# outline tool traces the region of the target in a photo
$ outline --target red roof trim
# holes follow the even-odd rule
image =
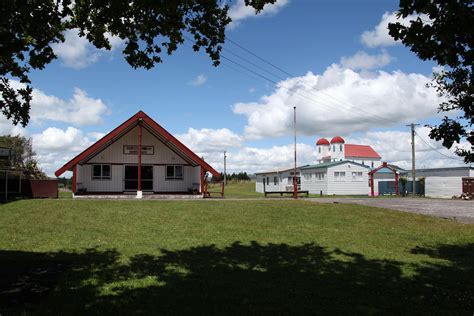
[[[188,148],[142,111],[139,111],[134,115],[109,133],[75,157],[55,172],[55,175],[58,177],[66,171],[72,168],[85,158],[93,153],[108,142],[111,141],[118,136],[133,124],[141,119],[145,122],[155,131],[179,149],[186,155],[188,156],[199,165],[203,167],[206,171],[210,172],[213,176],[220,177],[219,173],[207,163]]]

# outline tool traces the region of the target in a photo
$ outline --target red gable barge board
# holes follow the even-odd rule
[[[68,162],[54,173],[58,177],[66,171],[72,171],[76,165],[83,161],[91,158],[100,151],[111,145],[115,140],[119,138],[140,122],[144,122],[145,127],[151,132],[165,141],[163,142],[174,151],[179,151],[179,154],[184,156],[196,164],[201,166],[204,170],[210,172],[214,177],[219,177],[220,175],[216,170],[207,163],[188,148],[172,135],[152,119],[141,110],[134,115],[81,153]]]

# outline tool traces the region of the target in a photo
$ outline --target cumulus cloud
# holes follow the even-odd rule
[[[31,111],[31,117],[33,122],[48,120],[70,123],[77,126],[97,124],[102,122],[102,116],[108,112],[108,108],[102,100],[89,97],[85,91],[75,87],[73,96],[68,100],[64,100],[52,95],[48,95],[40,90],[36,89],[33,92],[33,97]]]
[[[404,18],[397,19],[396,12],[388,13],[390,12],[385,12],[382,17],[380,22],[375,26],[373,30],[363,32],[361,36],[361,42],[365,45],[369,47],[383,47],[392,46],[398,43],[390,36],[388,32],[388,24],[391,23],[399,22],[403,25],[409,25],[410,21],[414,20],[419,16],[415,15],[409,15],[408,17]],[[421,16],[422,18],[427,19],[427,17]]]
[[[193,79],[193,80],[189,82],[190,85],[195,86],[200,86],[204,84],[207,80],[207,79],[204,74],[199,74],[198,76]]]
[[[293,106],[297,106],[297,128],[299,133],[306,135],[323,134],[321,135],[350,134],[356,132],[364,132],[376,127],[385,127],[392,126],[423,118],[433,117],[437,115],[437,106],[440,102],[440,98],[433,89],[427,88],[426,84],[432,80],[424,75],[411,73],[407,74],[400,71],[395,71],[390,73],[381,71],[374,73],[370,76],[365,76],[350,69],[345,69],[334,63],[321,76],[309,72],[304,76],[292,78],[279,82],[272,94],[264,96],[257,102],[243,103],[235,103],[232,108],[234,113],[243,115],[247,117],[247,124],[245,128],[245,138],[250,139],[256,139],[276,137],[291,135],[293,127]]]
[[[37,152],[37,157],[41,167],[48,175],[52,176],[57,169],[93,143],[80,129],[72,127],[67,127],[65,130],[54,127],[49,127],[40,133],[32,135],[33,145],[33,149]]]
[[[208,129],[204,128],[199,130],[193,128],[189,128],[186,134],[178,134],[176,137],[192,150],[199,153],[221,152],[230,148],[236,148],[242,146],[243,141],[243,137],[234,133],[227,128],[217,129]]]
[[[62,62],[63,65],[70,68],[81,69],[86,67],[98,61],[101,56],[107,50],[103,49],[100,50],[96,48],[84,37],[79,36],[78,29],[73,29],[65,31],[65,42],[61,43],[56,43],[52,45],[54,52]],[[106,37],[110,42],[112,51],[120,47],[125,42],[118,37],[107,34]]]
[[[233,149],[227,153],[227,172],[234,172],[245,171],[251,173],[269,171],[284,168],[289,168],[293,166],[294,150],[293,144],[263,148],[250,147],[246,146]],[[409,129],[405,131],[394,130],[390,131],[371,131],[356,137],[350,135],[345,137],[346,143],[366,145],[372,146],[381,156],[382,160],[399,166],[405,169],[411,169],[411,135]],[[429,128],[421,127],[417,129],[417,134],[424,139],[422,141],[417,135],[415,139],[416,155],[416,168],[436,168],[458,166],[464,166],[462,160],[454,154],[454,147],[450,150],[443,147],[441,143],[430,139],[428,135]],[[314,144],[297,143],[297,157],[298,165],[316,164],[316,148]],[[215,152],[205,152],[200,154],[218,170],[223,171],[223,156]],[[433,150],[433,148],[445,155],[444,156]],[[468,146],[467,142],[459,146]]]
[[[85,91],[79,88],[75,88],[73,95],[69,100],[64,100],[53,95],[49,95],[38,89],[33,89],[32,96],[30,115],[32,122],[37,123],[48,120],[53,121],[69,123],[77,126],[97,124],[102,122],[102,116],[110,111],[105,103],[100,99],[96,99],[89,97]],[[11,86],[17,89],[25,86],[21,83],[11,79]]]
[[[245,147],[227,152],[227,168],[228,172],[237,172],[244,171],[251,173],[262,171],[266,171],[289,167],[293,166],[294,156],[294,144],[280,146],[275,146],[268,148]],[[298,164],[301,165],[315,163],[316,154],[315,147],[307,144],[297,143],[297,150]],[[223,170],[223,156],[216,153],[203,153],[205,160],[218,170]]]
[[[347,68],[355,70],[370,70],[374,69],[381,68],[387,65],[392,61],[392,57],[385,51],[380,54],[374,55],[368,54],[362,51],[360,51],[355,54],[349,57],[341,57],[340,64],[343,68]]]
[[[248,18],[266,16],[275,14],[281,10],[284,6],[288,4],[289,0],[279,0],[273,4],[266,4],[263,10],[258,14],[255,13],[255,9],[250,6],[246,6],[244,0],[237,0],[229,9],[228,15],[232,20],[228,27],[230,28],[234,28],[243,20]]]
[[[14,136],[15,135],[25,136],[27,133],[26,129],[22,127],[19,125],[14,126],[10,120],[9,120],[4,116],[0,114],[0,135],[10,135]]]
[[[411,169],[411,133],[408,129],[405,131],[372,131],[358,137],[347,137],[346,142],[350,143],[371,145],[382,157],[382,160],[399,166],[406,169]],[[416,163],[416,168],[434,168],[454,166],[460,166],[464,165],[461,158],[457,157],[454,153],[455,147],[449,150],[442,146],[442,143],[431,139],[428,136],[430,129],[426,127],[421,127],[416,130],[418,136],[415,137]],[[458,146],[466,146],[468,143],[463,143]]]

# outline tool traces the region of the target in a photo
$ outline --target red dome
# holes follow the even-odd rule
[[[330,145],[329,141],[328,140],[324,138],[320,138],[316,143],[316,145]]]
[[[335,143],[345,143],[344,139],[343,138],[339,136],[334,136],[336,137],[332,138],[331,142],[332,144]]]

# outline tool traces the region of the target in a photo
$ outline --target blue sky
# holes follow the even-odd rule
[[[392,41],[385,33],[384,22],[392,18],[398,6],[398,1],[315,1],[279,0],[276,6],[267,7],[259,17],[243,9],[241,1],[231,1],[233,22],[227,31],[227,37],[291,73],[295,78],[282,73],[248,54],[228,41],[223,54],[266,76],[271,76],[232,55],[237,54],[280,76],[279,87],[260,78],[255,79],[241,73],[247,71],[225,60],[220,67],[213,67],[210,60],[203,52],[194,53],[188,45],[180,47],[173,56],[164,56],[164,62],[151,70],[132,69],[121,56],[122,43],[115,38],[112,52],[95,50],[71,32],[64,43],[54,48],[59,57],[43,71],[34,71],[31,76],[37,96],[33,104],[31,124],[25,129],[11,127],[4,119],[0,123],[0,132],[20,133],[31,137],[43,168],[50,174],[67,160],[138,111],[143,110],[164,127],[218,168],[222,168],[222,150],[228,150],[230,171],[244,170],[252,172],[291,164],[291,117],[293,104],[298,106],[298,127],[299,161],[314,163],[314,143],[317,138],[341,135],[349,142],[372,145],[387,161],[408,167],[410,162],[410,140],[406,123],[415,122],[423,124],[435,123],[439,118],[436,113],[438,98],[433,91],[423,87],[431,77],[434,63],[421,61],[405,47]],[[432,151],[425,143],[419,142],[419,167],[433,167],[460,164],[457,160],[447,158]],[[428,129],[421,127],[417,133],[447,156],[454,156],[439,144],[427,138]]]

